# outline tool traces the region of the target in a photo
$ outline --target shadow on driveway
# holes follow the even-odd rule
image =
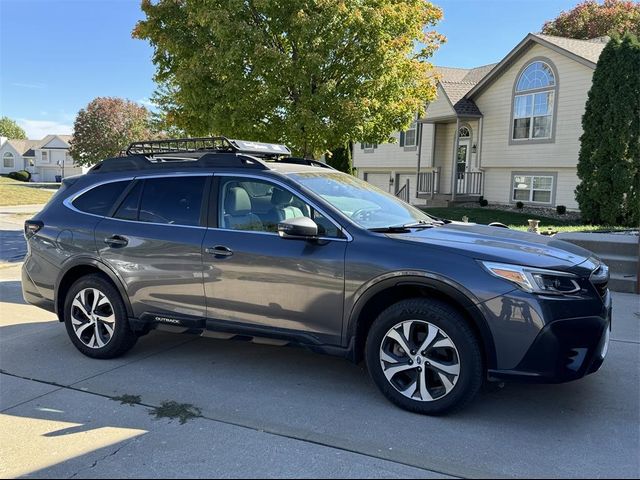
[[[0,230],[0,262],[18,262],[23,259],[27,252],[27,247],[23,232],[22,230]]]

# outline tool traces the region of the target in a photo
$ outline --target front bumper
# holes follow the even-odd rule
[[[600,315],[552,321],[542,329],[516,368],[508,370],[488,370],[489,380],[537,383],[562,383],[578,379],[598,370],[602,364],[608,350],[609,334],[611,327],[611,296],[608,291],[604,298],[604,304]]]

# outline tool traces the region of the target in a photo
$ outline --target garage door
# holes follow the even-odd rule
[[[390,172],[380,173],[370,173],[366,172],[365,175],[365,180],[370,183],[386,192],[390,192],[390,187],[389,182],[390,176]]]
[[[416,193],[416,184],[417,178],[416,174],[399,174],[396,189],[402,188],[407,182],[409,179],[409,183],[410,203],[415,204],[417,200]]]

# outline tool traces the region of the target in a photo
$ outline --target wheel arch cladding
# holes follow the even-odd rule
[[[364,347],[369,329],[375,320],[382,311],[399,301],[411,298],[432,298],[445,302],[460,313],[471,327],[479,341],[486,368],[495,368],[496,362],[496,356],[495,345],[488,325],[484,316],[476,305],[465,293],[451,285],[435,279],[410,277],[412,278],[395,278],[382,281],[372,286],[358,299],[351,312],[347,329],[348,342],[352,344],[351,360],[358,362],[364,358]]]
[[[132,315],[132,309],[127,295],[122,283],[114,272],[107,266],[95,259],[84,258],[76,261],[66,266],[61,273],[56,283],[55,294],[55,306],[59,321],[64,321],[63,309],[67,292],[76,281],[84,276],[97,273],[101,274],[113,284],[116,288],[124,302],[128,317]]]

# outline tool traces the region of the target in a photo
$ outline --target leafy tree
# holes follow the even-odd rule
[[[91,165],[106,158],[116,156],[133,141],[148,139],[152,134],[150,126],[150,115],[147,109],[129,100],[111,97],[98,97],[90,102],[85,109],[80,110],[75,120],[74,125],[73,137],[69,151],[76,164],[83,165]]]
[[[638,226],[640,222],[640,43],[635,35],[625,34],[623,38],[614,37],[602,52],[593,76],[593,84],[588,96],[585,113],[582,120],[583,131],[578,167],[578,177],[582,180],[576,190],[576,196],[584,219],[590,222],[612,225],[619,224]]]
[[[25,131],[13,120],[6,116],[0,117],[0,136],[6,137],[10,139],[26,139],[27,137]]]
[[[567,37],[579,39],[589,39],[609,35],[618,34],[622,35],[626,32],[630,32],[640,37],[640,3],[632,0],[604,0],[603,4],[595,0],[585,0],[569,11],[564,11],[555,19],[546,22],[541,30],[543,34]]]
[[[160,86],[153,99],[166,114],[167,120],[190,134],[199,135],[222,133],[233,137],[287,143],[298,154],[316,157],[351,140],[378,142],[388,140],[391,132],[404,129],[435,95],[435,88],[429,74],[431,65],[426,61],[443,40],[442,36],[426,29],[441,19],[441,10],[424,0],[239,0],[143,1],[141,6],[147,18],[138,23],[133,32],[134,37],[147,40],[154,46],[155,80]]]

